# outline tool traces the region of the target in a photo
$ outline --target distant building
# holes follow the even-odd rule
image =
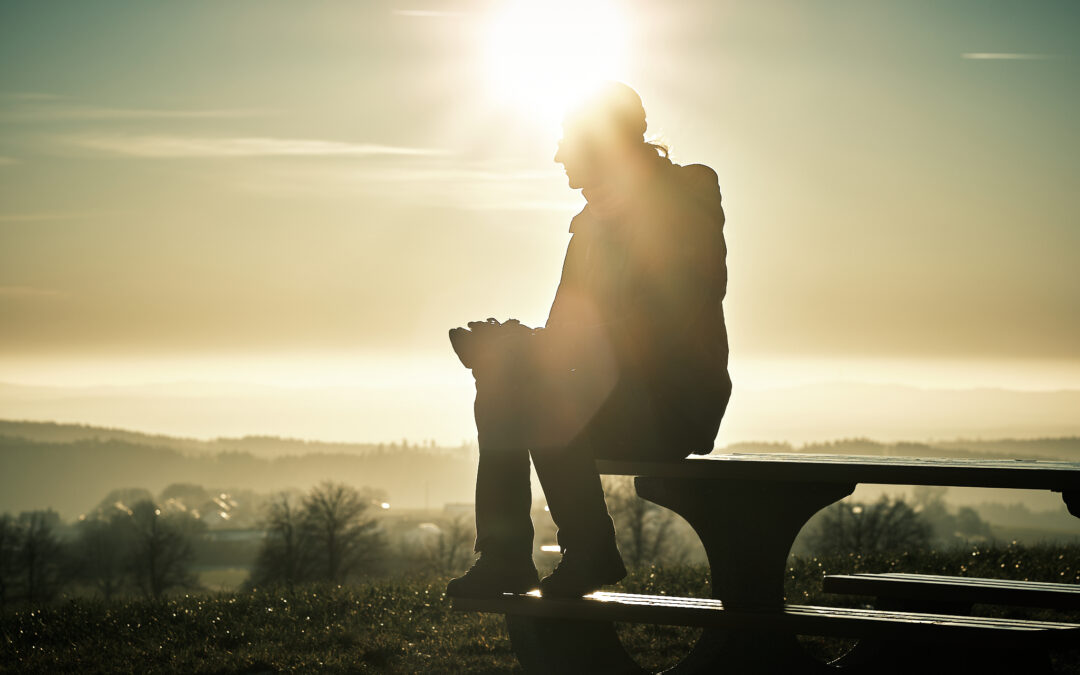
[[[233,542],[256,541],[264,539],[266,535],[266,531],[261,529],[213,529],[205,532],[202,536],[204,540],[215,542]]]
[[[473,503],[454,502],[456,503],[446,503],[443,508],[444,514],[449,517],[467,516],[471,516],[474,512],[475,507]]]

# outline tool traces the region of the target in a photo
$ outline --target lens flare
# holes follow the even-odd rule
[[[568,103],[598,81],[609,79],[625,79],[628,41],[627,23],[616,5],[605,1],[576,3],[559,0],[544,2],[528,2],[517,0],[508,3],[494,16],[487,30],[486,61],[493,92],[502,101],[557,123]]]

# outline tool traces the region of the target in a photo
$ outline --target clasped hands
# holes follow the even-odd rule
[[[449,330],[449,337],[454,350],[465,367],[475,370],[493,362],[503,359],[527,345],[530,340],[541,332],[543,328],[531,328],[514,319],[501,322],[493,318],[489,318],[485,321],[475,321],[467,323],[467,328],[458,327]]]

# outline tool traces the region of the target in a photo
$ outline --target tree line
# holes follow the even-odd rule
[[[66,528],[54,510],[39,510],[0,515],[0,606],[19,601],[35,603],[51,600],[64,590],[92,590],[105,599],[132,594],[156,600],[177,589],[195,589],[200,587],[193,567],[196,560],[194,542],[208,527],[190,511],[177,510],[165,511],[154,500],[142,498],[129,505],[115,496],[126,494],[138,495],[144,491],[115,491],[96,509]],[[290,584],[313,581],[341,582],[370,570],[379,559],[383,541],[375,520],[368,515],[372,500],[358,490],[343,484],[327,482],[315,487],[294,505],[292,495],[283,494],[271,502],[266,515],[266,534],[249,583]]]
[[[281,494],[267,506],[266,536],[249,580],[250,585],[284,585],[291,588],[298,584],[315,581],[339,583],[357,575],[374,571],[379,562],[385,546],[385,540],[376,520],[367,514],[373,503],[359,491],[344,484],[325,482],[313,489],[298,502],[288,493]]]
[[[19,600],[38,602],[52,599],[67,586],[80,585],[96,589],[107,599],[129,590],[150,598],[158,598],[174,587],[193,587],[196,582],[190,568],[194,558],[192,539],[206,526],[186,514],[164,514],[152,501],[140,501],[111,514],[89,517],[76,522],[72,537],[61,537],[61,520],[54,510],[38,510],[0,516],[0,605]]]
[[[156,502],[145,490],[113,490],[95,510],[66,527],[54,511],[42,510],[0,515],[0,605],[17,601],[40,602],[55,598],[61,591],[92,592],[106,599],[131,594],[157,599],[175,590],[198,588],[196,544],[205,546],[212,533],[196,508],[183,508],[180,495],[197,501],[209,492],[198,486],[178,484],[168,487]],[[455,575],[472,563],[473,526],[465,510],[437,515],[430,512],[385,518],[381,492],[325,481],[305,493],[279,493],[262,501],[257,529],[240,530],[250,535],[250,571],[246,587],[293,587],[314,582],[341,584],[381,573]],[[814,555],[844,552],[879,553],[947,548],[963,542],[992,540],[990,528],[971,508],[946,509],[941,488],[916,488],[911,501],[884,498],[872,503],[842,501],[820,512],[807,526],[803,551]],[[619,546],[628,567],[704,562],[700,544],[688,525],[672,513],[638,497],[629,478],[604,477],[609,510],[615,523]],[[555,540],[554,528],[539,502],[533,513],[539,543]],[[232,500],[221,492],[214,499]]]

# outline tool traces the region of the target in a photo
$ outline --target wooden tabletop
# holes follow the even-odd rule
[[[653,462],[610,460],[597,460],[599,473],[608,474],[715,480],[894,484],[1031,489],[1062,491],[1080,491],[1080,462],[1033,460],[902,457],[789,453],[734,453],[696,456],[673,462]]]

